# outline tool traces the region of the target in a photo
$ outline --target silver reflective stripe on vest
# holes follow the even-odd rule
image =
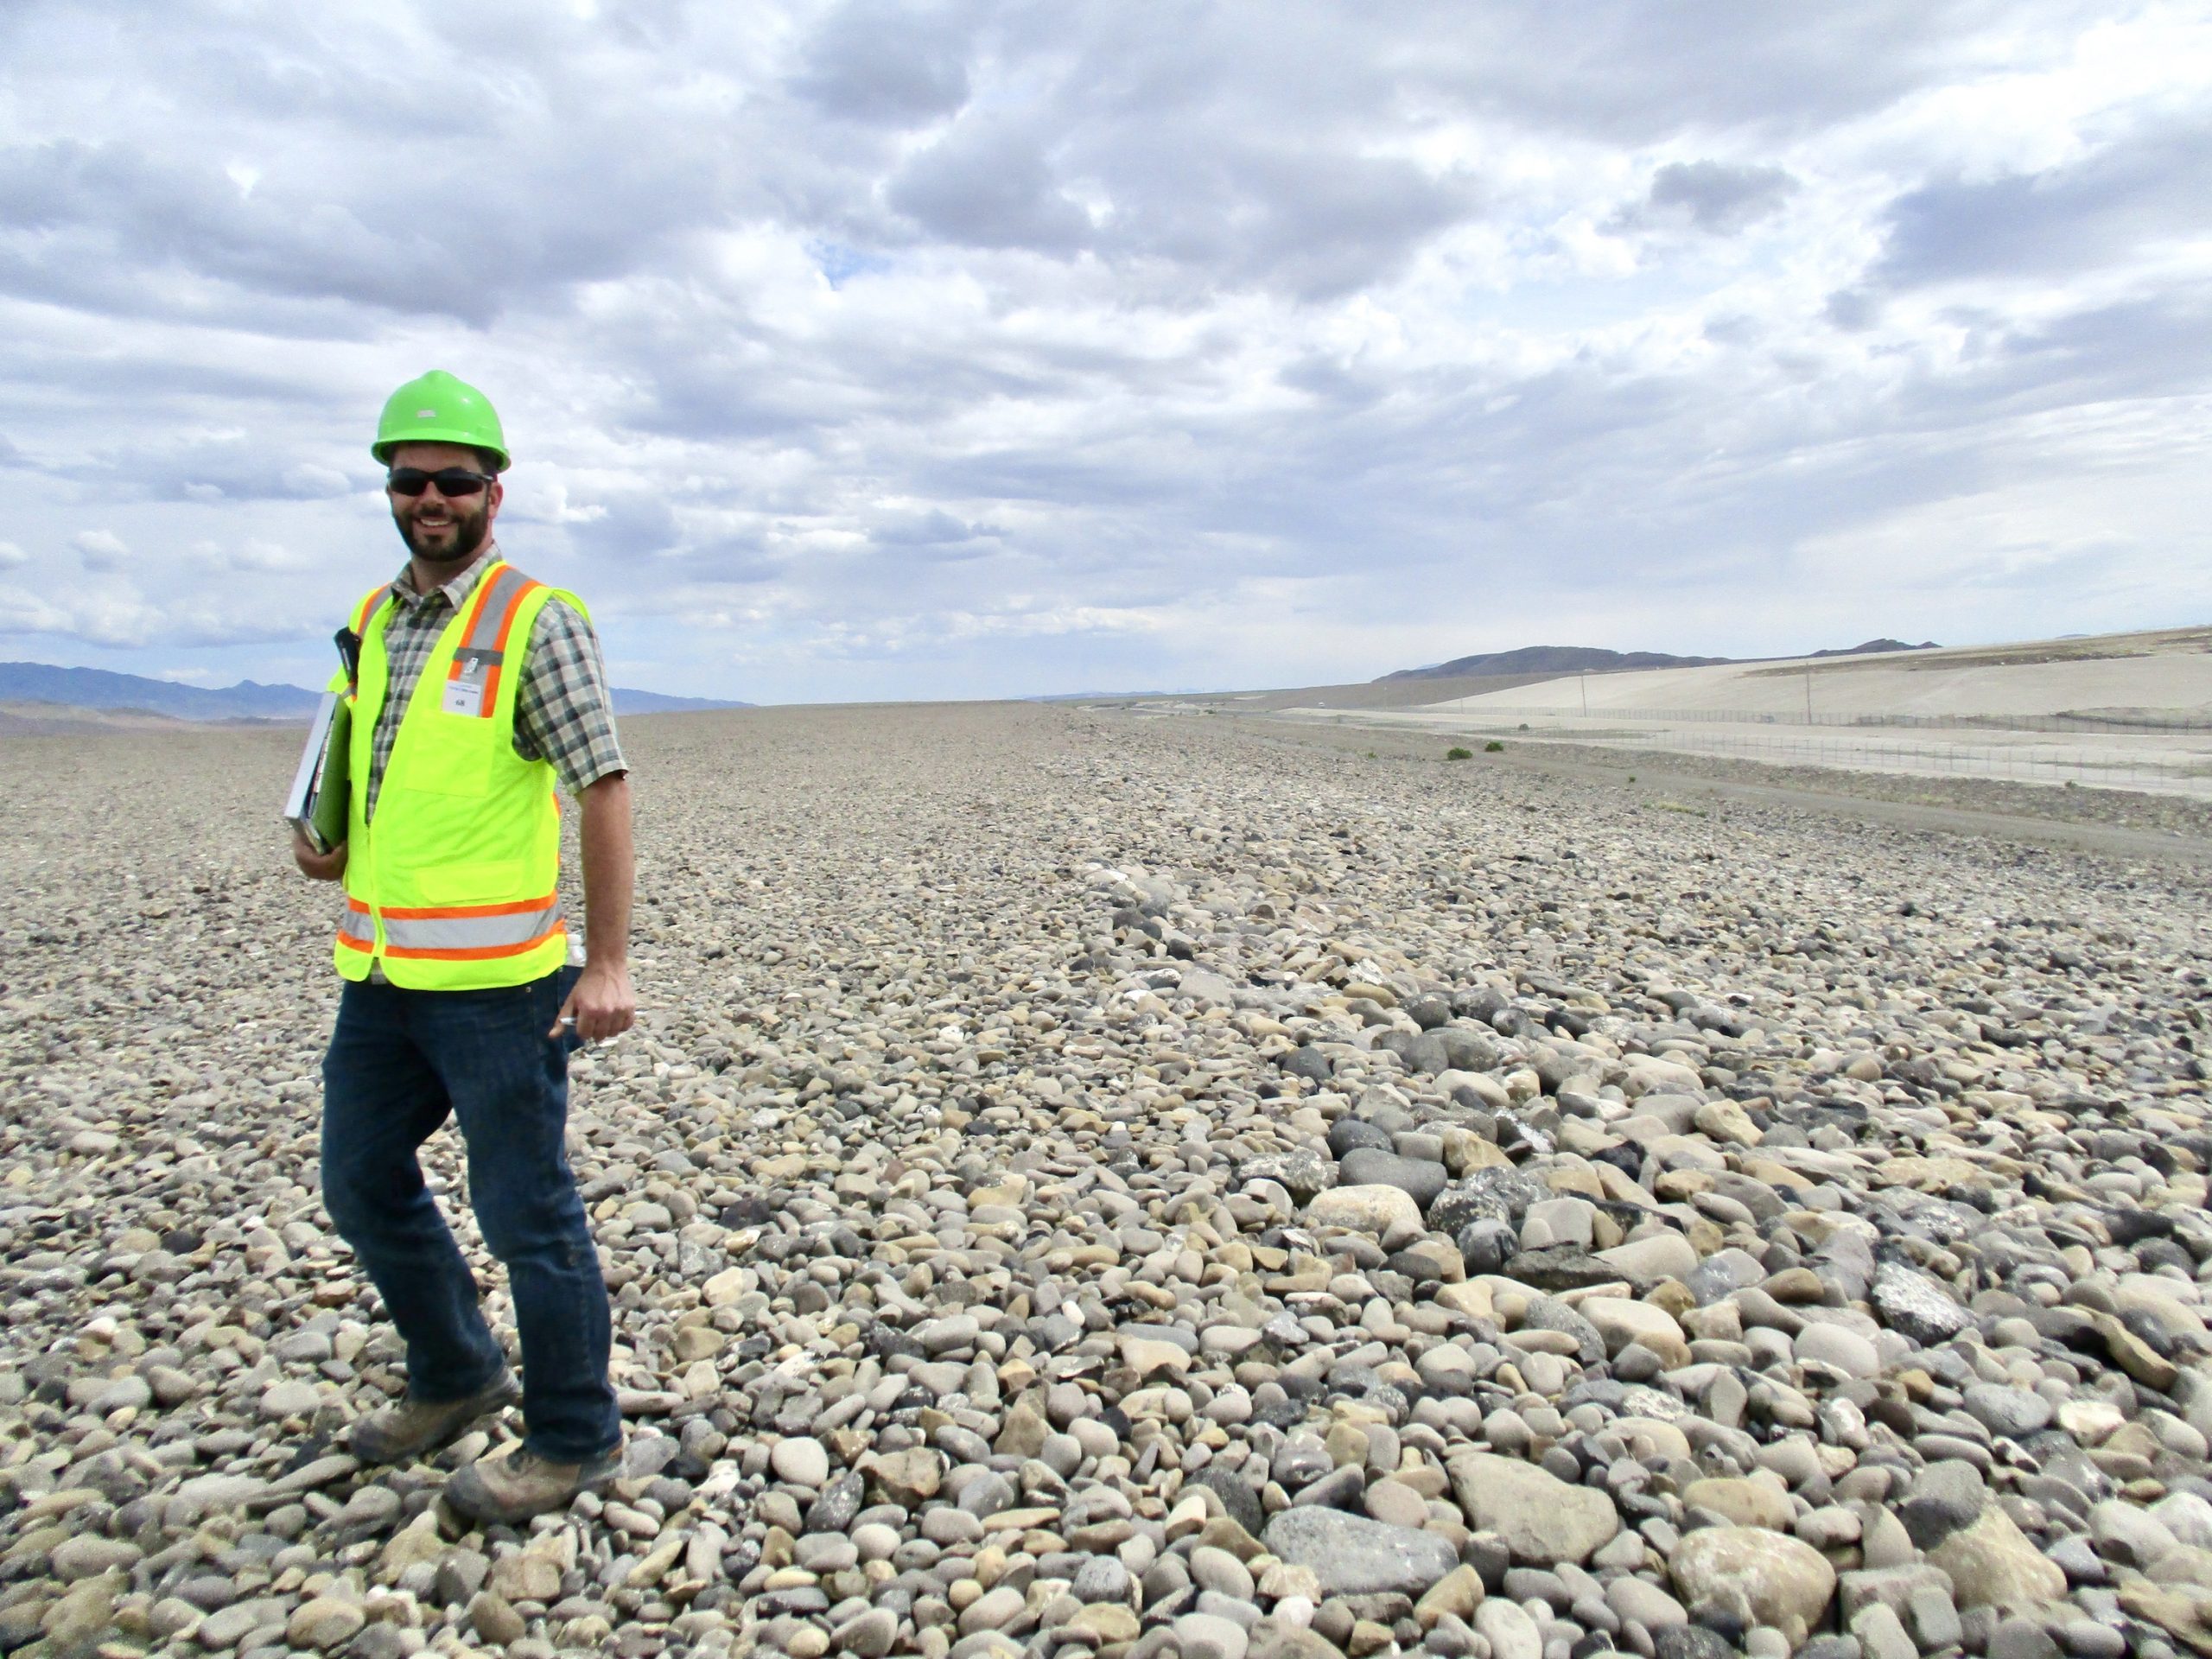
[[[510,564],[502,563],[489,579],[489,586],[481,604],[474,609],[469,627],[456,648],[456,658],[474,654],[492,664],[500,660],[494,649],[501,645],[500,631],[507,612],[519,594],[534,582]]]
[[[376,935],[373,913],[364,911],[357,911],[349,904],[342,915],[340,931],[342,936],[372,943]]]
[[[526,947],[549,934],[561,921],[562,907],[557,896],[539,907],[484,916],[397,917],[387,912],[385,921],[387,953],[398,956],[432,951],[491,951]]]

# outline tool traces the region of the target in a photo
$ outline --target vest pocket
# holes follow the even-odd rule
[[[540,895],[521,893],[525,872],[520,861],[498,860],[449,864],[427,864],[411,873],[423,904],[430,906],[473,905],[520,897],[535,898]]]
[[[431,741],[411,747],[404,740],[397,747],[378,800],[381,811],[384,795],[395,789],[420,794],[473,798],[481,797],[488,791],[493,756],[487,746],[480,741],[463,745],[448,741],[447,722],[460,723],[461,718],[435,710],[427,728],[417,736]],[[481,729],[481,721],[468,721],[465,729],[470,737]],[[409,735],[408,728],[403,726],[403,741]]]

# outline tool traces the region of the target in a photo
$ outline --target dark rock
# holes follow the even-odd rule
[[[1368,1148],[1388,1153],[1395,1153],[1395,1141],[1389,1132],[1370,1122],[1350,1116],[1338,1120],[1329,1129],[1328,1143],[1332,1154],[1340,1160],[1357,1149]]]
[[[1478,1072],[1492,1071],[1499,1063],[1499,1053],[1495,1041],[1484,1032],[1465,1026],[1451,1026],[1436,1032],[1448,1069]]]
[[[1521,1252],[1513,1258],[1512,1277],[1533,1287],[1554,1294],[1618,1281],[1623,1277],[1620,1270],[1579,1249],[1567,1246],[1552,1246]]]
[[[1589,1366],[1605,1359],[1605,1342],[1594,1325],[1573,1307],[1552,1296],[1542,1296],[1531,1301],[1522,1318],[1524,1328],[1558,1332],[1573,1338],[1580,1344],[1577,1357],[1580,1363]]]
[[[1427,1255],[1408,1251],[1397,1252],[1388,1258],[1387,1265],[1393,1275],[1404,1279],[1410,1288],[1442,1281],[1443,1272],[1435,1261]],[[1377,1285],[1378,1293],[1388,1294]]]
[[[1510,1570],[1512,1560],[1510,1547],[1503,1537],[1495,1532],[1478,1532],[1470,1537],[1461,1552],[1464,1562],[1474,1569],[1483,1583],[1487,1595],[1502,1593],[1505,1573]]]
[[[725,1228],[736,1229],[766,1226],[774,1216],[774,1207],[764,1195],[754,1193],[742,1196],[721,1208],[717,1216],[718,1224]]]
[[[1444,1190],[1450,1178],[1443,1164],[1402,1157],[1395,1153],[1368,1147],[1358,1147],[1342,1155],[1338,1178],[1346,1185],[1378,1185],[1390,1186],[1409,1194],[1416,1204],[1427,1207]]]
[[[1355,1464],[1336,1469],[1300,1490],[1293,1502],[1298,1505],[1315,1505],[1357,1512],[1366,1487],[1365,1471]]]
[[[880,1322],[871,1322],[862,1328],[861,1343],[870,1356],[885,1360],[902,1356],[917,1360],[925,1357],[925,1351],[918,1341],[899,1328]]]
[[[1719,1632],[1695,1623],[1666,1627],[1652,1633],[1654,1659],[1732,1659],[1738,1650]]]
[[[1500,1273],[1519,1249],[1518,1234],[1511,1224],[1503,1220],[1478,1220],[1459,1230],[1456,1240],[1466,1275],[1471,1276]]]
[[[1370,1046],[1375,1052],[1393,1053],[1397,1056],[1408,1071],[1419,1070],[1414,1056],[1415,1046],[1428,1034],[1425,1033],[1408,1033],[1393,1028],[1381,1031],[1371,1040]]]
[[[1715,1634],[1732,1649],[1740,1647],[1749,1630],[1743,1615],[1735,1607],[1708,1600],[1688,1610],[1693,1624]]]
[[[1455,993],[1452,999],[1452,1012],[1460,1018],[1487,1020],[1496,1013],[1510,1006],[1508,997],[1494,986],[1478,985]]]
[[[1645,1155],[1633,1144],[1625,1142],[1601,1148],[1591,1155],[1592,1161],[1610,1164],[1633,1179],[1640,1181]]]
[[[2136,1246],[2135,1250],[2140,1270],[2152,1273],[2163,1267],[2172,1267],[2192,1277],[2196,1270],[2195,1260],[2181,1244],[2168,1239],[2149,1239]]]
[[[849,1471],[831,1481],[805,1512],[804,1523],[807,1532],[843,1534],[850,1530],[863,1504],[863,1478],[857,1471]]]
[[[1026,1328],[1033,1345],[1043,1353],[1057,1353],[1072,1346],[1083,1339],[1085,1327],[1068,1315],[1056,1311],[1029,1321]]]
[[[1506,1221],[1517,1227],[1530,1205],[1552,1197],[1548,1185],[1539,1178],[1517,1169],[1496,1167],[1478,1170],[1446,1186],[1435,1198],[1426,1213],[1429,1226],[1434,1230],[1455,1236],[1473,1222],[1489,1220]]]
[[[1230,1471],[1209,1468],[1199,1472],[1192,1484],[1209,1488],[1219,1497],[1226,1514],[1255,1538],[1264,1527],[1265,1517],[1259,1495],[1247,1483]]]
[[[771,1618],[787,1614],[809,1615],[826,1612],[830,1605],[827,1593],[817,1586],[808,1586],[762,1594],[754,1605],[759,1611]]]
[[[1955,1459],[1929,1464],[1915,1479],[1904,1501],[1894,1509],[1916,1548],[1929,1549],[1955,1532],[1972,1524],[1980,1516],[1987,1501],[1987,1488],[1980,1472],[1972,1464]]]
[[[2113,1243],[2129,1249],[2149,1238],[2173,1239],[2176,1230],[2174,1217],[2164,1211],[2130,1205],[2101,1211],[2101,1218]]]
[[[1454,1067],[1450,1051],[1442,1032],[1423,1032],[1399,1051],[1410,1069],[1420,1073],[1432,1076]]]

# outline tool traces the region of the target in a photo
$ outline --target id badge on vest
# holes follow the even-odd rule
[[[500,654],[493,652],[464,650],[456,653],[443,690],[442,707],[445,713],[467,717],[482,715],[487,684]]]

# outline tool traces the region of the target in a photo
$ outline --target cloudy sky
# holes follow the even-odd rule
[[[1529,643],[1770,655],[1897,633],[1955,644],[2212,618],[2212,23],[2202,6],[1954,0],[1382,3],[773,3],[173,1],[156,9],[9,0],[0,30],[0,655],[222,683],[323,677],[340,613],[401,556],[366,445],[385,394],[432,365],[485,387],[518,455],[500,526],[510,557],[591,601],[620,683],[768,702],[1319,683]]]

